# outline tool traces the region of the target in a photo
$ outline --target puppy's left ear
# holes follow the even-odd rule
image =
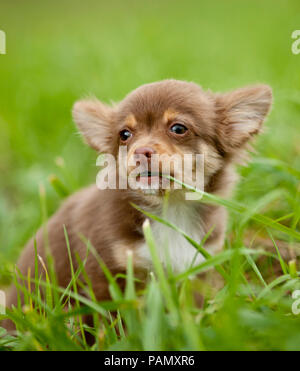
[[[256,134],[260,132],[263,122],[270,110],[272,102],[272,89],[267,85],[258,85],[240,89],[224,94],[217,95],[216,99],[217,115],[218,122],[217,127],[218,136],[225,152],[231,152],[241,147],[247,142]]]

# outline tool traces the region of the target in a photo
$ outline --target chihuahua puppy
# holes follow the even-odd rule
[[[173,80],[167,80],[141,86],[126,96],[124,100],[112,107],[94,99],[80,100],[73,106],[73,118],[86,142],[98,152],[110,154],[117,159],[120,147],[125,147],[129,158],[142,155],[148,163],[154,155],[169,155],[202,154],[204,158],[202,171],[204,175],[203,183],[204,191],[228,198],[237,179],[234,168],[252,138],[261,131],[262,125],[271,107],[272,93],[269,86],[263,85],[248,87],[222,94],[204,91],[195,83]],[[155,179],[158,186],[151,190],[140,187],[136,189],[99,189],[94,185],[80,191],[67,199],[59,210],[49,221],[47,227],[50,251],[53,257],[59,285],[66,288],[71,279],[70,265],[63,225],[67,230],[74,267],[77,268],[76,253],[84,261],[87,251],[87,246],[80,236],[85,236],[113,274],[124,273],[126,269],[128,251],[132,252],[134,266],[137,274],[149,271],[152,265],[149,251],[144,239],[142,226],[146,219],[145,215],[134,207],[132,203],[147,211],[164,218],[178,227],[199,243],[210,232],[204,246],[212,254],[223,247],[226,224],[226,211],[220,206],[203,204],[197,200],[185,199],[186,189],[175,189],[173,181],[168,191],[162,189],[161,162],[157,173],[139,171],[137,178],[143,186],[148,185]],[[164,265],[168,264],[176,272],[181,272],[194,264],[200,263],[204,259],[181,234],[158,222],[151,220],[152,229],[161,260]],[[87,258],[85,269],[91,281],[97,300],[109,299],[107,281],[94,255],[90,253]],[[34,240],[30,240],[17,264],[23,276],[27,276],[29,270],[33,276],[35,259]],[[36,235],[37,251],[42,260],[46,261],[43,231],[39,230]],[[17,305],[17,289],[13,286],[7,296],[7,306]],[[164,196],[168,192],[168,205],[164,207]],[[191,168],[196,172],[194,161]],[[126,172],[135,167],[130,165]],[[171,168],[171,177],[175,173]],[[120,176],[118,169],[116,176]]]

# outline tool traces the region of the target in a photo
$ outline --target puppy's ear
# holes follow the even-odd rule
[[[76,102],[73,107],[72,113],[74,122],[75,122],[80,132],[83,136],[86,142],[93,148],[100,152],[111,152],[112,142],[114,137],[113,128],[113,109],[96,99],[90,99],[86,100],[81,100]]]
[[[216,100],[218,125],[217,130],[220,142],[226,152],[231,152],[241,147],[247,142],[256,134],[260,132],[263,122],[271,108],[272,100],[272,91],[270,87],[266,85],[257,85],[240,89],[224,94],[217,95]]]

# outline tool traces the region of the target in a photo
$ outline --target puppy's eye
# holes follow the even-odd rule
[[[187,131],[188,129],[182,124],[176,123],[170,127],[170,131],[174,134],[179,135],[184,135]]]
[[[121,131],[120,134],[119,134],[122,141],[125,142],[132,136],[132,134],[129,130],[125,129]]]

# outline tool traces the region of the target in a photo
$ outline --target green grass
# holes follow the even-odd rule
[[[0,27],[7,35],[7,55],[0,55],[0,282],[4,287],[11,279],[10,273],[21,249],[45,219],[45,206],[51,215],[67,195],[87,184],[94,182],[97,171],[95,153],[83,145],[72,123],[70,112],[73,102],[84,95],[91,93],[107,102],[121,100],[127,92],[141,84],[170,77],[195,81],[207,89],[222,91],[257,82],[270,83],[274,92],[274,107],[266,125],[266,131],[259,139],[248,167],[239,168],[241,180],[231,201],[208,196],[202,201],[224,204],[231,212],[224,252],[208,259],[193,272],[205,272],[205,277],[190,282],[186,274],[175,276],[162,270],[155,253],[156,245],[147,226],[145,230],[156,268],[144,289],[138,289],[133,276],[130,257],[128,263],[127,288],[124,293],[119,290],[115,278],[108,274],[113,300],[101,304],[95,301],[87,276],[85,284],[90,300],[78,295],[78,271],[66,291],[56,287],[53,274],[49,270],[48,283],[39,282],[35,293],[30,293],[26,288],[27,304],[23,315],[20,307],[10,314],[18,325],[19,335],[13,338],[0,332],[0,349],[90,349],[85,340],[81,315],[92,312],[96,326],[91,331],[97,334],[94,349],[200,350],[205,349],[285,350],[299,349],[300,317],[292,313],[292,292],[299,287],[299,256],[300,180],[300,57],[291,53],[292,31],[299,28],[300,1],[282,0],[209,2],[192,0],[143,2],[139,1],[82,2],[62,0],[56,3],[51,2],[1,3]],[[201,293],[205,299],[199,308],[193,301],[194,292]],[[39,188],[42,183],[47,195],[40,208]],[[39,287],[47,290],[47,302],[40,301]],[[62,309],[63,303],[69,303],[72,297],[75,304],[66,311]],[[176,229],[175,233],[180,233],[180,226],[168,226]],[[79,269],[84,276],[84,260]],[[201,247],[189,240],[201,252]]]

